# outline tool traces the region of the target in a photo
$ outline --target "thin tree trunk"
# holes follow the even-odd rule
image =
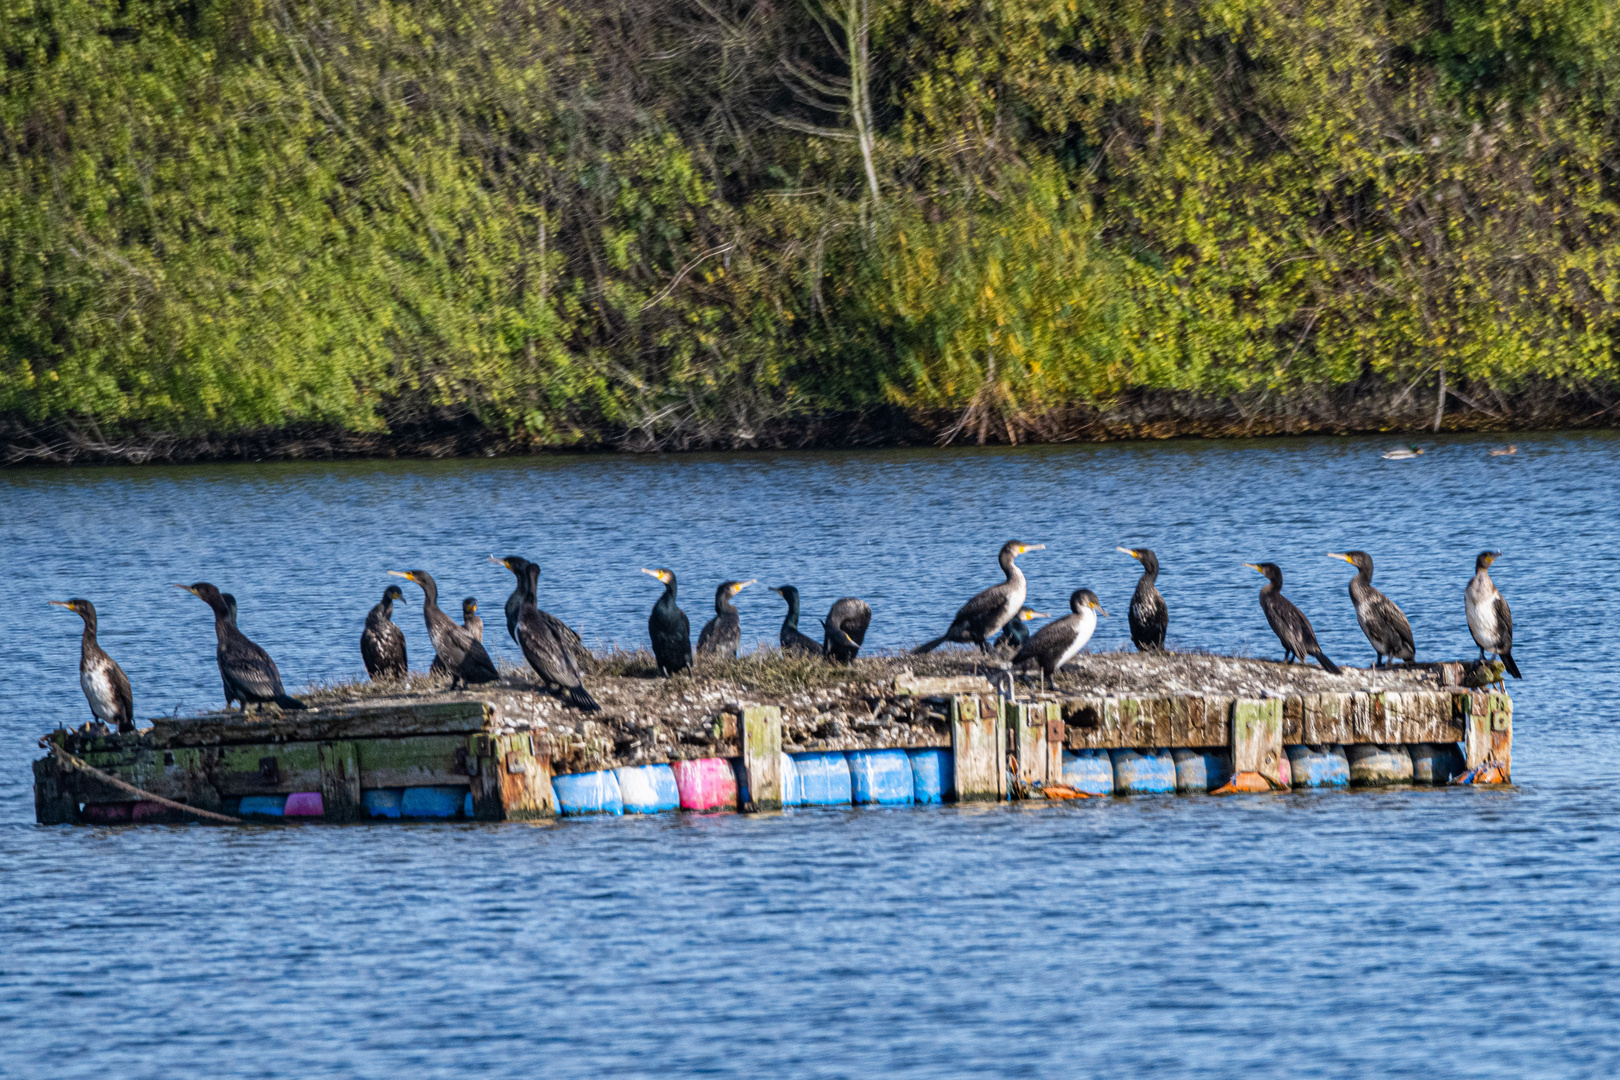
[[[1439,433],[1444,412],[1446,392],[1446,379],[1444,361],[1441,360],[1438,367],[1438,381],[1437,410],[1435,415],[1434,432]]]

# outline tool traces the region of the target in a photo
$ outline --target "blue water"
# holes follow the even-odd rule
[[[0,472],[0,1077],[805,1076],[1611,1076],[1620,1062],[1620,843],[1616,837],[1620,437],[1579,434],[1518,437],[1518,456],[1489,458],[1490,441],[1454,437],[1414,462],[1382,462],[1380,439],[1312,439],[1003,450]],[[663,815],[516,825],[37,828],[29,768],[39,733],[88,716],[76,682],[78,619],[44,601],[84,595],[100,607],[103,643],[131,675],[141,716],[218,705],[211,622],[202,603],[168,584],[209,579],[240,598],[242,628],[274,654],[291,687],[359,671],[358,633],[391,568],[430,568],[448,601],[480,597],[495,641],[510,576],[484,556],[519,553],[542,562],[541,602],[597,643],[639,644],[658,587],[639,567],[673,567],[696,628],[722,578],[798,584],[813,615],[845,593],[867,597],[875,612],[869,644],[892,648],[941,632],[959,601],[995,579],[994,550],[1009,536],[1049,546],[1024,558],[1034,604],[1057,613],[1074,587],[1092,587],[1110,610],[1095,644],[1119,646],[1136,565],[1115,544],[1158,550],[1174,645],[1278,656],[1243,561],[1276,560],[1333,659],[1370,661],[1344,591],[1351,569],[1323,553],[1359,546],[1377,559],[1377,582],[1410,614],[1422,658],[1472,656],[1461,595],[1479,549],[1504,550],[1493,574],[1516,615],[1515,789],[1113,799],[1049,805],[817,809],[763,817]],[[780,601],[759,586],[739,596],[746,640],[774,638]],[[419,668],[428,650],[415,595],[400,617]]]

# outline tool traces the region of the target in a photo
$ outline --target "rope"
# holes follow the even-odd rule
[[[241,819],[190,806],[153,794],[99,770],[67,752],[53,740],[49,745],[60,762],[67,767],[87,773],[106,783],[150,801],[187,813],[228,824],[245,824]]]

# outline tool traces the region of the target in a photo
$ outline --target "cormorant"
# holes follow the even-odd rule
[[[1013,560],[1025,552],[1044,549],[1045,544],[1029,545],[1009,540],[999,551],[998,562],[1006,577],[1004,582],[978,593],[960,608],[946,634],[918,646],[913,654],[928,653],[947,641],[975,645],[988,652],[987,640],[997,633],[1023,605],[1028,587],[1022,572]]]
[[[526,587],[516,631],[517,641],[532,668],[546,683],[558,686],[569,704],[586,711],[599,711],[599,706],[583,687],[581,673],[573,653],[560,631],[561,622],[538,609],[531,598],[535,591],[540,567],[531,562],[525,565]]]
[[[217,645],[216,657],[222,680],[227,707],[238,701],[245,712],[248,704],[272,703],[284,709],[305,709],[304,703],[286,694],[276,664],[264,650],[241,633],[231,620],[229,609],[218,589],[210,583],[200,582],[189,586],[177,584],[173,586],[190,592],[207,603],[214,614]]]
[[[835,601],[823,622],[824,634],[823,651],[829,656],[840,663],[851,664],[858,656],[871,620],[871,608],[865,601],[854,597],[845,597]]]
[[[232,626],[237,626],[237,616],[238,608],[237,601],[233,594],[226,593],[222,593],[221,598],[226,607],[228,620]]]
[[[697,654],[735,659],[741,642],[741,635],[739,614],[731,599],[742,590],[754,582],[754,578],[747,581],[727,581],[718,586],[715,595],[715,615],[701,630],[697,645]]]
[[[1107,616],[1094,592],[1081,588],[1070,595],[1071,613],[1042,627],[1021,647],[1011,661],[1015,667],[1030,663],[1037,663],[1042,673],[1042,685],[1079,652],[1091,638],[1096,628],[1098,615]]]
[[[667,676],[691,668],[692,652],[689,621],[685,612],[677,606],[677,582],[674,573],[667,569],[650,569],[642,568],[642,572],[652,576],[665,585],[665,591],[653,607],[648,620],[648,627],[653,651],[661,672]]]
[[[538,573],[531,579],[526,569],[533,564],[538,572],[538,565],[518,556],[498,557],[491,555],[489,561],[507,567],[515,576],[514,589],[505,602],[505,612],[509,635],[517,642],[516,627],[524,598],[538,607],[537,594]],[[576,666],[582,665],[588,658],[588,654],[578,633],[559,620],[542,611],[544,617],[552,620],[555,629],[560,633],[565,644],[573,654]]]
[[[482,647],[483,639],[483,621],[477,614],[477,599],[472,597],[466,597],[462,603],[462,626]],[[429,669],[429,677],[438,677],[446,674],[447,670],[441,658],[437,654]]]
[[[1168,608],[1163,598],[1156,588],[1156,577],[1160,567],[1155,554],[1151,549],[1129,549],[1117,546],[1116,550],[1131,556],[1141,563],[1143,571],[1131,600],[1128,615],[1133,643],[1139,652],[1151,650],[1163,650],[1168,622]]]
[[[1476,560],[1476,571],[1465,589],[1465,608],[1469,629],[1480,650],[1480,660],[1490,653],[1500,658],[1507,672],[1517,679],[1523,678],[1511,655],[1512,643],[1512,620],[1511,611],[1489,575],[1488,569],[1500,555],[1500,552],[1487,551],[1479,554]]]
[[[100,647],[97,639],[98,619],[94,605],[86,599],[76,598],[66,601],[48,601],[51,605],[63,607],[79,615],[84,622],[81,640],[80,683],[95,719],[122,734],[132,733],[136,730],[133,714],[132,691],[127,676],[117,663]]]
[[[1298,608],[1281,594],[1283,576],[1279,566],[1273,563],[1242,564],[1267,577],[1267,585],[1262,588],[1259,597],[1261,607],[1270,625],[1285,649],[1285,662],[1292,663],[1297,657],[1314,656],[1326,671],[1337,674],[1340,670],[1321,650],[1309,621]]]
[[[779,587],[771,587],[770,591],[775,592],[786,601],[788,608],[779,635],[781,649],[786,652],[819,657],[824,655],[824,647],[798,630],[798,622],[800,611],[800,598],[798,590],[793,585],[784,585]]]
[[[1415,645],[1409,622],[1398,606],[1372,585],[1373,561],[1365,551],[1351,551],[1346,553],[1329,553],[1329,557],[1340,559],[1357,568],[1358,574],[1349,582],[1349,591],[1360,626],[1375,650],[1375,667],[1386,666],[1385,656],[1391,661],[1398,659],[1411,663],[1415,656]]]
[[[380,601],[369,611],[360,641],[361,652],[368,675],[374,681],[404,678],[408,672],[406,644],[402,631],[392,620],[393,605],[397,602],[403,605],[406,601],[399,586],[390,583],[385,590]]]
[[[1034,619],[1047,617],[1047,613],[1038,612],[1026,605],[1021,607],[1016,617],[1008,622],[995,642],[996,649],[1001,650],[1009,647],[1015,652],[1025,644],[1031,636],[1026,623]]]
[[[388,573],[417,583],[424,591],[424,620],[439,668],[450,677],[452,689],[470,684],[498,681],[498,672],[481,642],[481,633],[475,636],[471,629],[458,625],[437,606],[437,584],[426,570],[392,571]]]

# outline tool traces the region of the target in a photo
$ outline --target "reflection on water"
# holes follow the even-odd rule
[[[1382,440],[1328,439],[954,451],[0,472],[0,651],[0,1075],[235,1076],[888,1074],[1605,1075],[1613,1071],[1620,844],[1613,839],[1615,748],[1620,438],[1600,434],[1517,437],[1518,455],[1490,458],[1486,439],[1451,439],[1416,461],[1382,461]],[[498,608],[511,577],[484,557],[518,552],[542,562],[541,602],[596,643],[640,644],[658,587],[639,567],[672,566],[696,627],[726,577],[798,585],[809,616],[849,593],[873,604],[872,645],[892,649],[941,632],[961,599],[997,579],[995,550],[1010,536],[1048,546],[1023,558],[1034,604],[1056,612],[1083,585],[1122,617],[1138,568],[1115,544],[1155,548],[1175,646],[1278,655],[1244,561],[1276,560],[1331,657],[1359,665],[1372,659],[1344,592],[1352,569],[1324,554],[1356,547],[1374,554],[1378,584],[1409,613],[1422,659],[1473,655],[1461,595],[1479,549],[1503,549],[1493,575],[1515,611],[1516,791],[1096,800],[1078,806],[857,810],[519,826],[45,829],[33,827],[29,764],[40,732],[87,716],[76,678],[78,621],[44,601],[85,595],[100,608],[103,644],[131,674],[139,716],[217,705],[211,621],[204,606],[167,584],[209,579],[240,598],[242,627],[275,655],[290,687],[358,673],[362,619],[397,567],[431,569],[447,603],[471,594]],[[782,608],[774,594],[751,589],[739,597],[745,641],[774,639]],[[399,614],[418,667],[431,655],[415,603]],[[1095,649],[1129,640],[1121,617],[1103,622]]]

